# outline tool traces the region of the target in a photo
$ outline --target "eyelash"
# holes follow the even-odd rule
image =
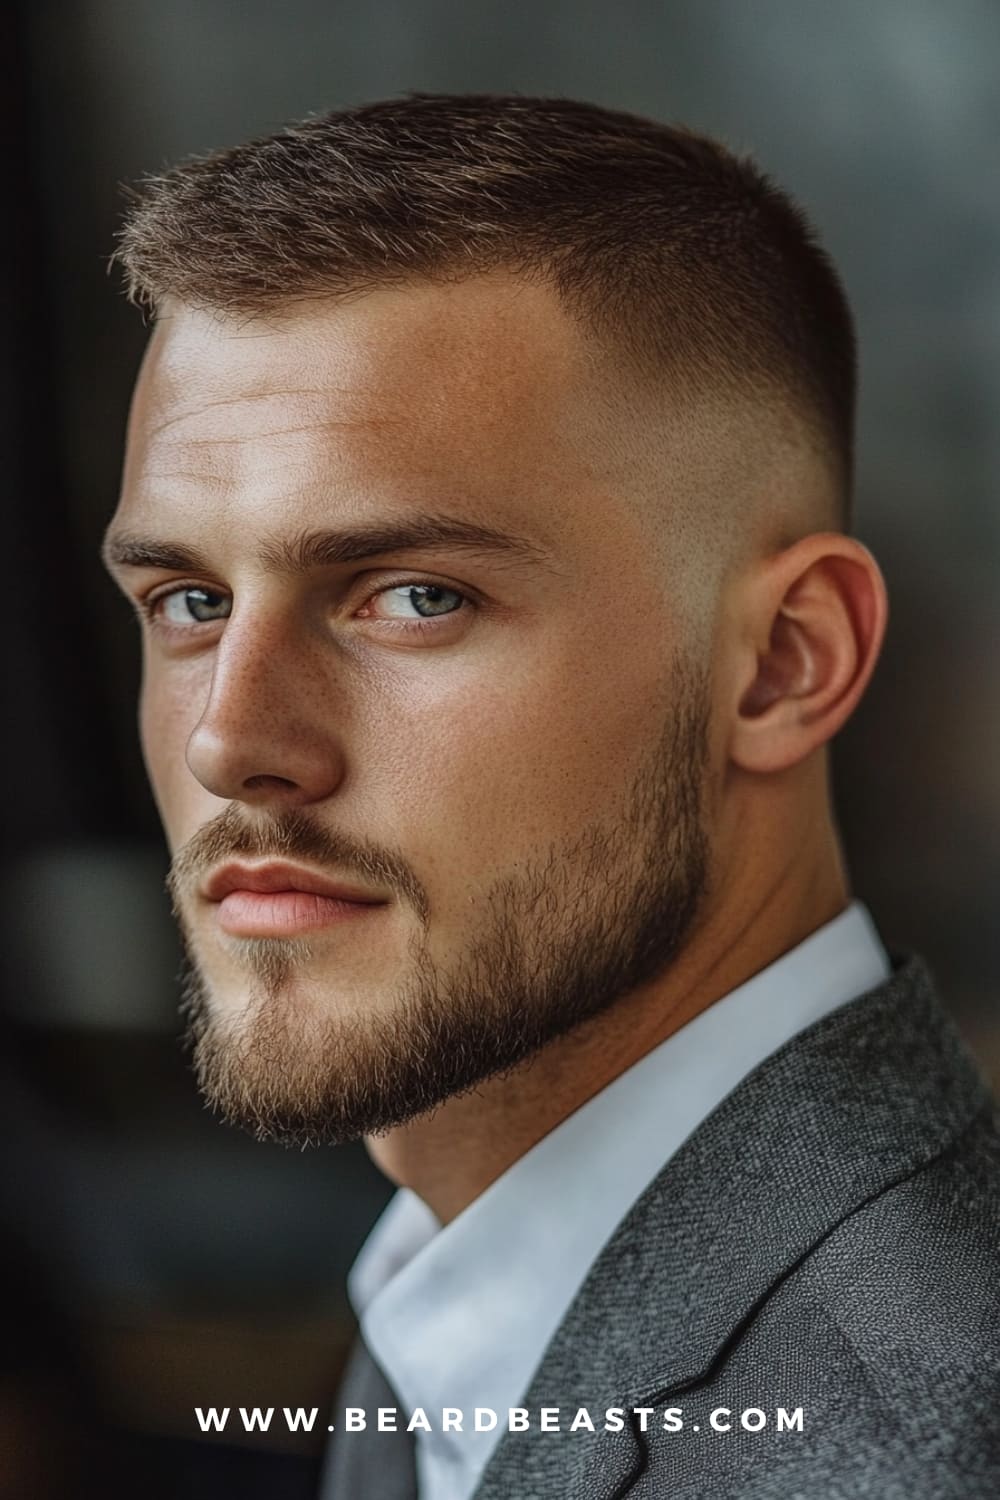
[[[397,589],[426,587],[441,588],[457,595],[463,602],[459,608],[440,616],[413,620],[383,619],[378,623],[391,627],[394,633],[423,634],[440,628],[441,623],[467,611],[467,607],[475,608],[478,602],[468,590],[430,578],[410,576],[381,584],[367,595],[355,613],[355,617],[381,595]],[[188,580],[176,582],[159,590],[152,591],[136,601],[138,612],[143,620],[162,633],[190,637],[202,627],[210,627],[218,621],[193,621],[187,626],[174,626],[167,623],[158,612],[158,607],[169,598],[189,590],[203,589],[207,592],[226,595],[226,590],[207,585],[203,581]]]

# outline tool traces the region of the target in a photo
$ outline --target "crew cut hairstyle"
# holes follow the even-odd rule
[[[582,102],[514,96],[417,94],[308,118],[262,138],[181,164],[134,187],[115,257],[125,270],[130,298],[155,310],[168,298],[229,312],[257,315],[309,296],[353,293],[412,279],[456,279],[501,268],[550,281],[570,310],[644,374],[677,375],[679,388],[697,396],[729,392],[756,402],[782,402],[804,420],[834,466],[846,524],[852,462],[856,352],[850,309],[836,272],[799,206],[745,158],[696,133]]]

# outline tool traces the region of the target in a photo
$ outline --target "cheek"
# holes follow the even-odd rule
[[[589,649],[583,661],[576,638],[499,663],[489,672],[471,671],[450,683],[447,692],[435,694],[433,703],[396,701],[392,733],[394,752],[382,744],[381,766],[396,790],[386,798],[403,811],[399,837],[429,879],[477,883],[487,873],[509,868],[594,823],[606,821],[648,757],[663,728],[665,673],[659,665],[607,658],[601,648]]]
[[[147,666],[144,672],[139,704],[140,737],[147,773],[169,842],[174,849],[221,805],[200,787],[187,766],[186,747],[199,715],[202,687],[199,682],[165,677]]]

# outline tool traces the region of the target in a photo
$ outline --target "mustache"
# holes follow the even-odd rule
[[[387,887],[396,895],[409,902],[425,925],[430,911],[426,891],[402,856],[366,840],[355,838],[326,828],[301,810],[268,817],[267,821],[248,822],[233,803],[218,816],[198,830],[173,858],[166,884],[176,909],[183,892],[198,883],[214,866],[233,857],[298,859],[311,862]]]

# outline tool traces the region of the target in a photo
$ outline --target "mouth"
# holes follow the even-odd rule
[[[325,877],[321,873],[285,863],[272,862],[256,865],[229,863],[214,870],[202,888],[201,895],[214,908],[215,918],[221,930],[232,937],[292,937],[369,917],[390,904],[388,896]]]

